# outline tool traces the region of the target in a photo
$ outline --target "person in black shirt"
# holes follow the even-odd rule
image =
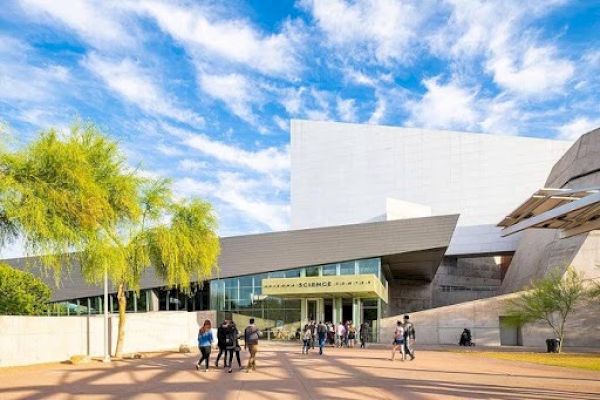
[[[226,339],[226,331],[228,327],[228,323],[227,320],[224,320],[217,330],[217,345],[219,349],[219,352],[216,359],[215,366],[218,368],[219,361],[221,356],[224,355],[224,363],[227,368],[227,362]]]
[[[415,340],[415,329],[413,324],[409,320],[409,315],[404,315],[404,345],[406,354],[411,357],[411,361],[415,359],[415,353],[413,347]]]
[[[242,368],[240,354],[241,348],[239,344],[239,337],[240,335],[238,330],[234,321],[231,321],[229,329],[227,333],[227,340],[226,338],[227,346],[227,350],[229,353],[229,368],[228,372],[231,373],[232,371],[232,362],[234,353],[235,353],[238,365],[241,370]]]

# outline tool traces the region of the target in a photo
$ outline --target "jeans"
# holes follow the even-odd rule
[[[233,356],[234,352],[235,352],[237,360],[238,365],[241,369],[241,365],[240,352],[234,349],[230,350],[229,351],[229,366],[230,370],[232,368],[232,364]],[[224,357],[227,358],[227,356]]]
[[[247,346],[249,351],[250,356],[248,361],[247,368],[249,370],[255,370],[255,361],[258,348],[258,344],[250,344]]]
[[[200,351],[202,355],[198,363],[199,367],[202,363],[202,361],[205,361],[205,368],[208,369],[211,350],[211,346],[199,346]]]
[[[227,351],[225,347],[219,347],[219,352],[216,359],[216,365],[218,368],[218,364],[221,357],[223,355],[225,367],[227,367]]]
[[[322,355],[323,353],[323,349],[325,342],[325,335],[320,335],[319,338],[319,354]]]
[[[310,347],[310,339],[303,339],[303,343],[302,354],[307,354]]]

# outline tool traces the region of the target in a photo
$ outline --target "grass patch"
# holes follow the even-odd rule
[[[516,353],[502,352],[470,352],[469,354],[485,357],[513,361],[520,361],[562,367],[576,368],[596,371],[600,371],[600,354],[574,354],[564,353],[560,354],[550,353],[532,353],[520,352]]]

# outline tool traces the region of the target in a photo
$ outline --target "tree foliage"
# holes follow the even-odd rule
[[[0,262],[0,315],[36,315],[46,311],[46,307],[51,295],[51,290],[45,283],[28,272],[17,270],[6,264]]]
[[[139,179],[125,168],[125,160],[120,154],[116,143],[108,139],[92,124],[75,124],[67,135],[62,135],[52,129],[42,132],[36,140],[16,151],[0,150],[0,239],[4,242],[16,238],[18,234],[23,238],[28,255],[41,255],[44,264],[54,268],[58,275],[63,265],[69,261],[69,253],[82,249],[95,238],[99,229],[110,229],[122,218],[134,218],[141,212],[135,197]]]
[[[566,333],[565,328],[566,323],[575,306],[588,295],[583,277],[575,268],[569,267],[564,274],[558,269],[554,270],[541,279],[532,283],[527,291],[523,292],[520,296],[511,302],[508,308],[508,317],[510,322],[515,325],[544,321],[553,331],[556,337],[560,339],[559,352],[561,351]]]
[[[156,274],[164,279],[166,284],[187,290],[193,278],[200,281],[210,277],[219,253],[219,242],[216,232],[216,219],[210,205],[202,200],[176,201],[171,193],[169,181],[143,179],[127,167],[116,143],[106,137],[92,124],[78,124],[65,136],[53,130],[42,132],[37,140],[17,151],[0,150],[0,240],[9,240],[19,236],[24,238],[29,255],[41,255],[44,265],[52,267],[58,275],[64,264],[78,258],[83,277],[90,283],[100,283],[106,273],[117,289],[119,304],[119,330],[116,355],[121,356],[125,331],[127,291],[139,289],[139,284],[145,270],[154,266]]]

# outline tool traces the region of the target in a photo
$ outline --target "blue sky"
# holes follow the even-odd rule
[[[289,119],[297,118],[379,124],[570,139],[600,125],[600,1],[416,1],[268,0],[216,2],[152,1],[56,1],[26,0],[4,2],[0,15],[0,116],[17,142],[26,142],[35,132],[51,126],[63,129],[77,118],[93,120],[122,144],[130,163],[148,175],[172,177],[178,195],[200,196],[212,201],[219,214],[222,235],[286,229],[289,218]]]

